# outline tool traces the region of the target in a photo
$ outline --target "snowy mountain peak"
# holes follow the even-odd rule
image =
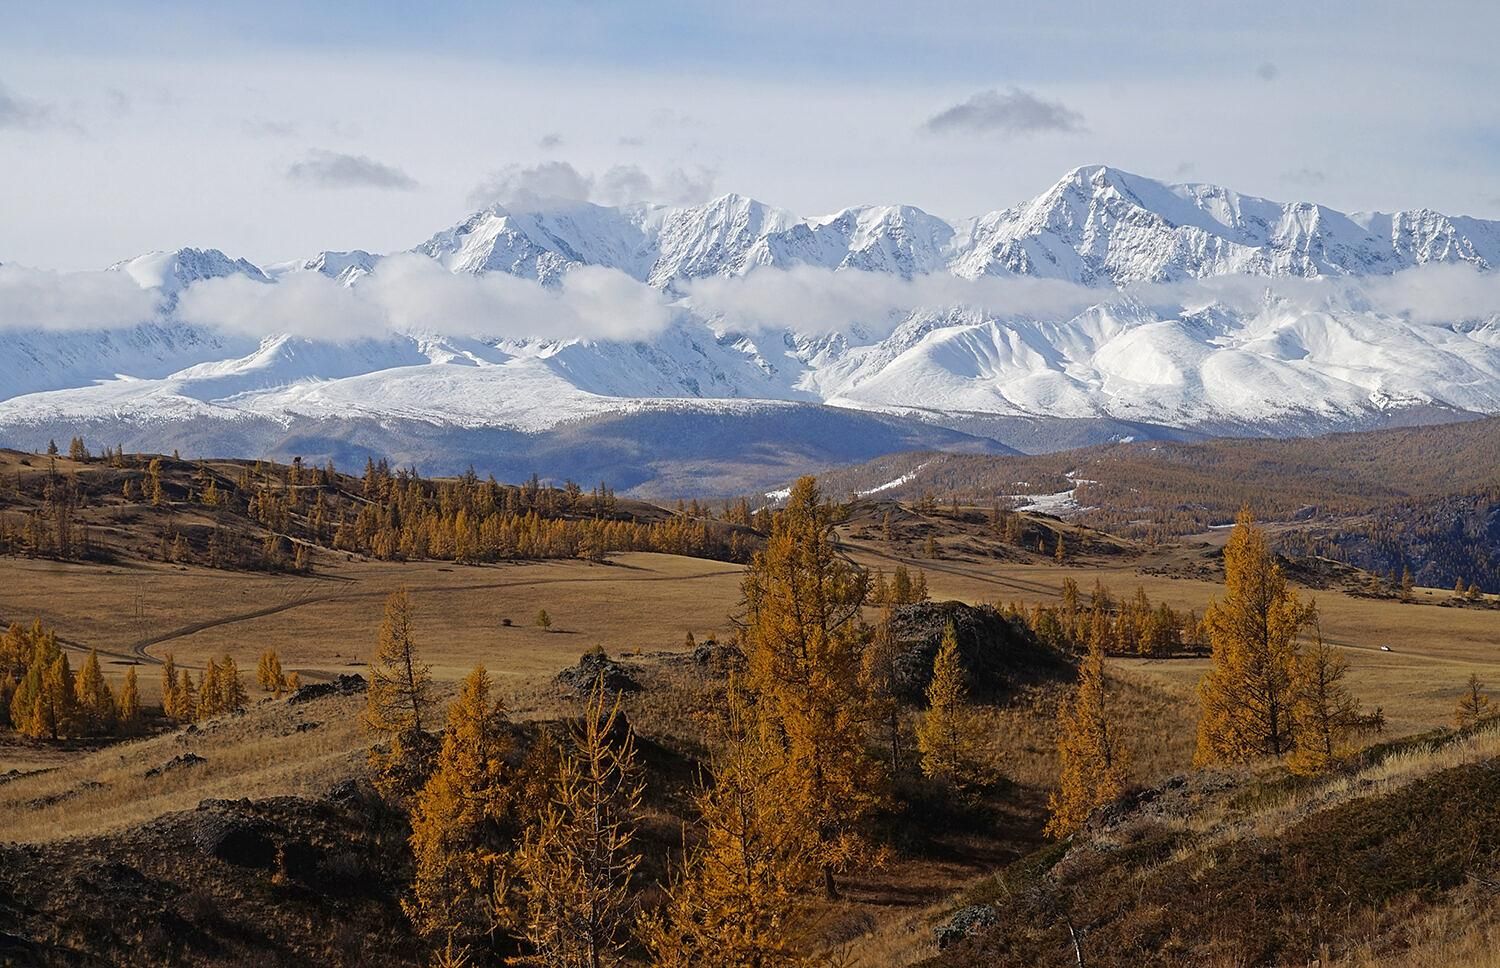
[[[240,274],[262,282],[271,282],[270,278],[257,266],[244,259],[232,259],[217,249],[182,248],[171,251],[154,251],[111,265],[109,270],[125,272],[142,287],[159,289],[167,296],[174,296],[189,284],[200,280]]]

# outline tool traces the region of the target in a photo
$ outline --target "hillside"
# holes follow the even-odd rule
[[[1140,539],[1159,540],[1204,532],[1230,522],[1240,507],[1248,505],[1264,520],[1278,523],[1278,533],[1291,551],[1330,555],[1386,577],[1410,567],[1418,583],[1450,589],[1459,578],[1490,591],[1500,590],[1500,546],[1494,534],[1500,515],[1500,472],[1492,455],[1500,452],[1500,418],[1286,440],[1220,439],[1198,442],[1144,441],[1106,445],[1036,456],[983,457],[930,453],[889,456],[859,467],[831,469],[821,477],[834,494],[868,493],[907,501],[929,496],[984,507],[997,503],[1060,513],[1081,524]]]

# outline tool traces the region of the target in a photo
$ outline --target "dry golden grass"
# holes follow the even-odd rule
[[[7,840],[41,842],[116,831],[173,811],[193,808],[203,799],[320,794],[335,782],[362,771],[368,738],[357,722],[363,696],[331,698],[299,706],[276,700],[255,704],[242,714],[209,721],[191,731],[179,730],[79,754],[52,770],[0,784],[0,829]],[[149,777],[145,773],[189,752],[205,758],[203,763],[170,769]]]
[[[373,646],[385,596],[406,585],[417,607],[416,624],[425,655],[439,679],[459,679],[478,661],[500,676],[557,672],[594,644],[615,652],[679,647],[689,629],[700,639],[710,632],[728,633],[728,616],[739,600],[739,567],[715,561],[642,553],[619,555],[607,566],[565,560],[475,567],[442,563],[342,562],[312,577],[290,577],[155,564],[107,567],[10,558],[0,559],[0,621],[42,619],[72,648],[107,652],[106,671],[118,679],[140,641],[154,660],[171,651],[180,665],[197,669],[211,657],[230,653],[242,671],[252,671],[261,650],[276,647],[286,668],[312,678],[361,669]],[[151,667],[139,671],[144,701],[157,702],[158,678]],[[532,625],[539,608],[552,615],[551,632]]]

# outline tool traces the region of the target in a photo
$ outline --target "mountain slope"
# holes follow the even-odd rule
[[[270,334],[262,341],[186,324],[175,314],[179,296],[201,280],[239,276],[269,285],[309,272],[357,289],[380,270],[382,257],[365,251],[331,252],[262,269],[209,248],[150,254],[112,266],[159,295],[161,316],[130,328],[100,332],[7,331],[0,368],[0,442],[31,444],[41,429],[84,423],[113,426],[145,446],[175,423],[196,422],[195,445],[214,451],[226,442],[203,427],[291,426],[304,421],[421,421],[446,429],[538,433],[611,415],[666,410],[716,420],[753,400],[827,404],[973,430],[1009,445],[1078,437],[1034,431],[1036,421],[1067,420],[1104,440],[1124,425],[1135,435],[1314,433],[1500,410],[1500,315],[1434,320],[1369,301],[1357,287],[1302,294],[1269,287],[1194,288],[1197,281],[1237,277],[1357,279],[1435,264],[1462,264],[1485,272],[1500,263],[1500,223],[1425,211],[1348,215],[1311,203],[1283,204],[1204,184],[1170,185],[1099,165],[1075,169],[1031,202],[953,223],[909,206],[864,206],[810,219],[734,194],[697,206],[603,206],[582,202],[482,209],[412,249],[457,275],[509,274],[554,288],[583,266],[613,269],[658,290],[673,309],[672,323],[645,338],[591,339],[564,332],[542,340],[467,333],[373,333],[350,342]],[[789,279],[770,325],[748,325],[698,289],[701,280]],[[1080,286],[1070,308],[1036,309],[998,297],[973,305],[964,280],[1033,276]],[[861,272],[851,294],[875,289],[833,330],[804,318],[803,306],[848,300],[823,272]]]

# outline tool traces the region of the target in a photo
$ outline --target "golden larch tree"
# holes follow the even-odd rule
[[[85,735],[107,735],[114,731],[116,724],[115,717],[116,713],[114,696],[104,679],[96,650],[91,650],[76,679],[76,703],[80,731]]]
[[[977,732],[976,721],[969,704],[955,626],[950,621],[946,626],[934,659],[932,674],[926,690],[927,708],[916,727],[923,774],[932,779],[945,780],[964,787],[979,779],[973,758]]]
[[[571,728],[571,747],[560,757],[550,803],[539,821],[528,830],[515,857],[515,890],[520,910],[519,927],[533,954],[524,961],[542,968],[608,968],[623,964],[629,924],[634,916],[629,882],[640,860],[634,848],[636,816],[643,787],[638,778],[634,735],[620,713],[618,696],[611,700],[600,676],[585,704],[582,721]]]
[[[1263,755],[1280,756],[1292,751],[1294,740],[1294,681],[1302,631],[1316,615],[1314,606],[1301,604],[1272,555],[1265,532],[1255,525],[1252,514],[1242,509],[1224,550],[1226,584],[1224,600],[1211,603],[1204,618],[1212,651],[1211,666],[1198,687],[1201,708],[1195,764],[1241,762]]]
[[[1460,729],[1476,725],[1492,713],[1492,705],[1490,697],[1484,693],[1484,684],[1478,679],[1477,674],[1471,674],[1457,705],[1455,716],[1455,723]]]
[[[375,655],[369,667],[370,677],[363,720],[368,729],[384,735],[387,748],[372,747],[370,761],[376,787],[385,795],[402,802],[422,787],[430,770],[434,744],[429,733],[435,700],[430,669],[418,656],[413,625],[413,607],[404,587],[388,596]]]
[[[900,648],[895,635],[891,606],[886,605],[862,656],[861,665],[861,685],[868,699],[868,713],[881,740],[881,745],[888,748],[892,772],[900,773],[902,765],[901,744],[903,719],[898,664]]]
[[[861,722],[866,719],[860,674],[864,629],[859,613],[867,592],[867,576],[841,553],[834,532],[834,508],[823,503],[815,479],[804,476],[793,485],[785,508],[773,519],[771,534],[762,550],[756,553],[742,583],[746,609],[742,637],[748,657],[748,686],[780,735],[791,769],[786,794],[808,828],[817,831],[817,854],[827,895],[837,896],[836,874],[870,852],[859,827],[880,801],[881,771],[866,750]]]
[[[1059,786],[1049,797],[1050,818],[1045,832],[1052,837],[1064,837],[1078,830],[1095,809],[1118,798],[1125,789],[1125,760],[1123,747],[1110,713],[1106,683],[1104,650],[1101,643],[1094,641],[1080,665],[1078,685],[1060,702],[1058,722]]]
[[[684,863],[669,886],[664,907],[643,919],[640,934],[654,968],[796,968],[814,963],[808,955],[810,940],[797,922],[798,891],[815,873],[808,831],[789,813],[783,791],[788,768],[781,748],[734,682],[730,684],[725,722],[711,759],[712,784],[703,784],[696,797],[698,844],[686,850]]]
[[[1344,682],[1349,667],[1342,653],[1325,643],[1315,625],[1314,642],[1297,660],[1294,678],[1294,713],[1296,724],[1293,749],[1287,764],[1296,773],[1307,775],[1325,771],[1345,759],[1351,751],[1351,738],[1360,726],[1361,719],[1359,705]]]
[[[125,735],[132,735],[139,731],[141,726],[141,713],[136,668],[132,665],[126,672],[122,686],[117,698],[116,719],[119,731]]]
[[[504,851],[514,836],[513,772],[507,763],[513,744],[503,703],[492,695],[494,685],[483,666],[477,666],[462,683],[458,696],[449,708],[447,725],[434,770],[416,798],[411,814],[411,845],[415,869],[411,897],[401,903],[418,931],[427,937],[466,945],[489,932],[494,921],[489,905],[504,881]]]

